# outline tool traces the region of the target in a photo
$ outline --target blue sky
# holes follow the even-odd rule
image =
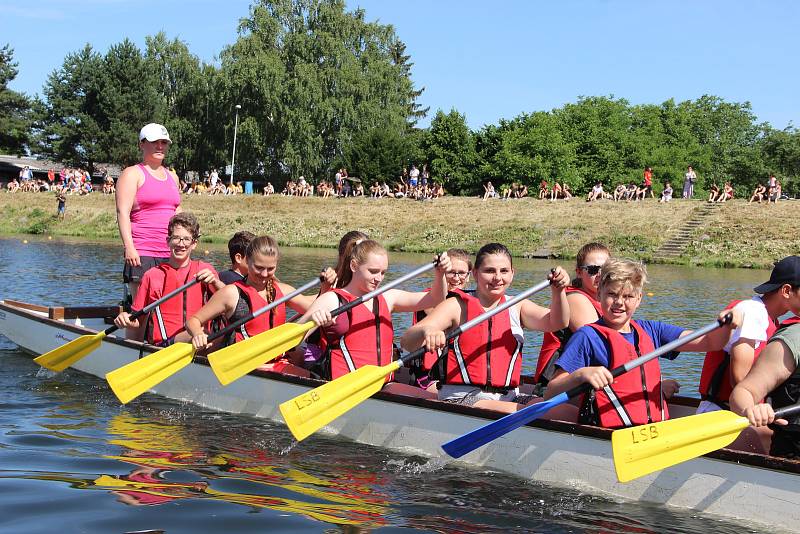
[[[473,129],[527,112],[551,109],[576,100],[581,95],[612,95],[625,98],[634,103],[659,103],[671,97],[681,101],[712,93],[730,101],[750,101],[758,118],[777,128],[800,124],[800,65],[797,34],[800,29],[800,2],[790,1],[564,1],[382,0],[348,0],[349,8],[364,7],[368,19],[393,25],[414,61],[413,78],[417,86],[426,88],[420,104],[432,108],[428,118],[420,123],[424,127],[437,109],[461,111]],[[211,63],[222,48],[235,41],[238,20],[248,13],[249,0],[0,0],[0,44],[11,43],[21,72],[10,87],[31,94],[39,93],[49,73],[61,65],[66,54],[80,49],[87,41],[100,52],[127,36],[143,48],[144,37],[162,30],[187,42],[192,53]]]

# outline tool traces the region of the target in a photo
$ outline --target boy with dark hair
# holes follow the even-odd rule
[[[122,312],[116,317],[115,323],[118,327],[128,329],[128,337],[140,340],[144,338],[147,342],[160,346],[168,346],[177,341],[188,342],[192,337],[184,331],[185,321],[199,310],[213,292],[225,286],[218,278],[217,272],[211,265],[201,261],[191,259],[191,254],[196,247],[200,235],[198,222],[191,213],[182,212],[173,216],[169,221],[167,241],[170,249],[170,256],[167,262],[151,268],[144,273],[140,286],[132,305],[132,310],[140,310],[194,278],[201,281],[157,307],[151,313],[143,336],[140,320],[131,320],[129,312]]]
[[[248,231],[241,231],[234,234],[228,243],[228,249],[231,262],[231,268],[219,273],[219,279],[226,285],[239,281],[243,281],[246,277],[248,273],[248,267],[246,259],[246,250],[251,241],[255,238],[254,234]]]

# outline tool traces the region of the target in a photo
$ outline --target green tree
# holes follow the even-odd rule
[[[478,162],[474,136],[466,124],[466,117],[453,108],[449,113],[445,114],[442,110],[438,110],[431,123],[430,130],[425,142],[425,149],[432,179],[443,183],[450,193],[457,194],[477,194],[481,189],[481,177],[475,175],[475,167]]]
[[[366,186],[375,181],[383,181],[392,182],[396,179],[410,152],[413,152],[413,138],[409,136],[390,128],[375,128],[362,132],[356,133],[349,144],[344,147],[343,165],[347,168],[350,175],[357,176],[363,180]]]
[[[0,49],[0,152],[10,154],[24,155],[28,146],[32,123],[31,110],[32,104],[29,98],[23,94],[8,88],[8,84],[15,79],[18,73],[18,63],[13,60],[13,51],[8,44]]]

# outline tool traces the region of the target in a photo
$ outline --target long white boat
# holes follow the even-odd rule
[[[459,461],[546,483],[564,486],[613,497],[655,503],[693,510],[784,531],[797,531],[800,526],[800,462],[724,449],[623,485],[615,478],[609,430],[557,421],[537,420],[463,457]],[[363,443],[430,457],[448,458],[439,447],[444,443],[503,415],[487,410],[382,392],[354,408],[322,430]],[[256,371],[225,387],[221,386],[202,357],[197,357],[194,362],[153,389],[155,394],[226,412],[247,414],[282,422],[278,405],[321,384],[316,380]],[[117,307],[46,307],[8,300],[0,302],[0,332],[27,352],[37,356],[82,335],[95,333],[108,325],[103,318],[116,315]],[[96,351],[73,365],[78,370],[99,377],[158,349],[109,335]],[[674,402],[670,408],[673,417],[693,413],[696,400],[683,398]]]

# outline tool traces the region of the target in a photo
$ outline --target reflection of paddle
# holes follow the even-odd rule
[[[721,410],[655,423],[617,430],[612,433],[613,455],[617,476],[620,482],[626,482],[724,447],[732,443],[749,424],[747,419],[729,411]],[[776,419],[789,417],[800,413],[800,403],[777,410],[775,413]]]
[[[60,372],[89,354],[99,347],[103,338],[119,329],[116,324],[96,334],[81,336],[59,347],[37,357],[33,360],[40,365],[54,371]],[[184,291],[199,281],[195,278],[155,301],[130,315],[130,319],[136,319],[146,314],[159,305]]]
[[[382,389],[386,377],[406,363],[424,355],[427,349],[422,347],[417,350],[403,356],[398,360],[384,366],[367,365],[281,404],[280,409],[289,429],[297,440],[302,440]],[[458,335],[547,287],[551,283],[546,280],[467,322],[449,331],[446,336],[448,341]]]
[[[114,392],[123,404],[135,398],[178,371],[190,363],[193,359],[195,352],[193,345],[189,343],[179,342],[119,368],[106,374],[106,379]],[[320,283],[320,278],[311,281],[287,295],[259,309],[247,316],[210,335],[208,341],[212,341],[228,334],[254,318],[297,296]]]
[[[521,426],[542,416],[549,410],[591,390],[591,384],[583,383],[546,401],[534,404],[478,428],[446,443],[442,447],[445,452],[454,458],[458,458],[492,441]],[[729,312],[723,319],[719,319],[698,330],[664,345],[649,353],[626,363],[611,370],[611,374],[615,378],[653,359],[669,352],[728,323],[732,320],[732,316]]]
[[[261,333],[248,339],[210,354],[208,359],[217,377],[224,386],[254,370],[265,363],[277,357],[301,343],[307,332],[317,326],[315,322],[310,321],[300,324],[286,323]],[[431,262],[397,279],[337,308],[330,313],[332,317],[336,316],[349,310],[416,276],[433,268],[438,262]]]

